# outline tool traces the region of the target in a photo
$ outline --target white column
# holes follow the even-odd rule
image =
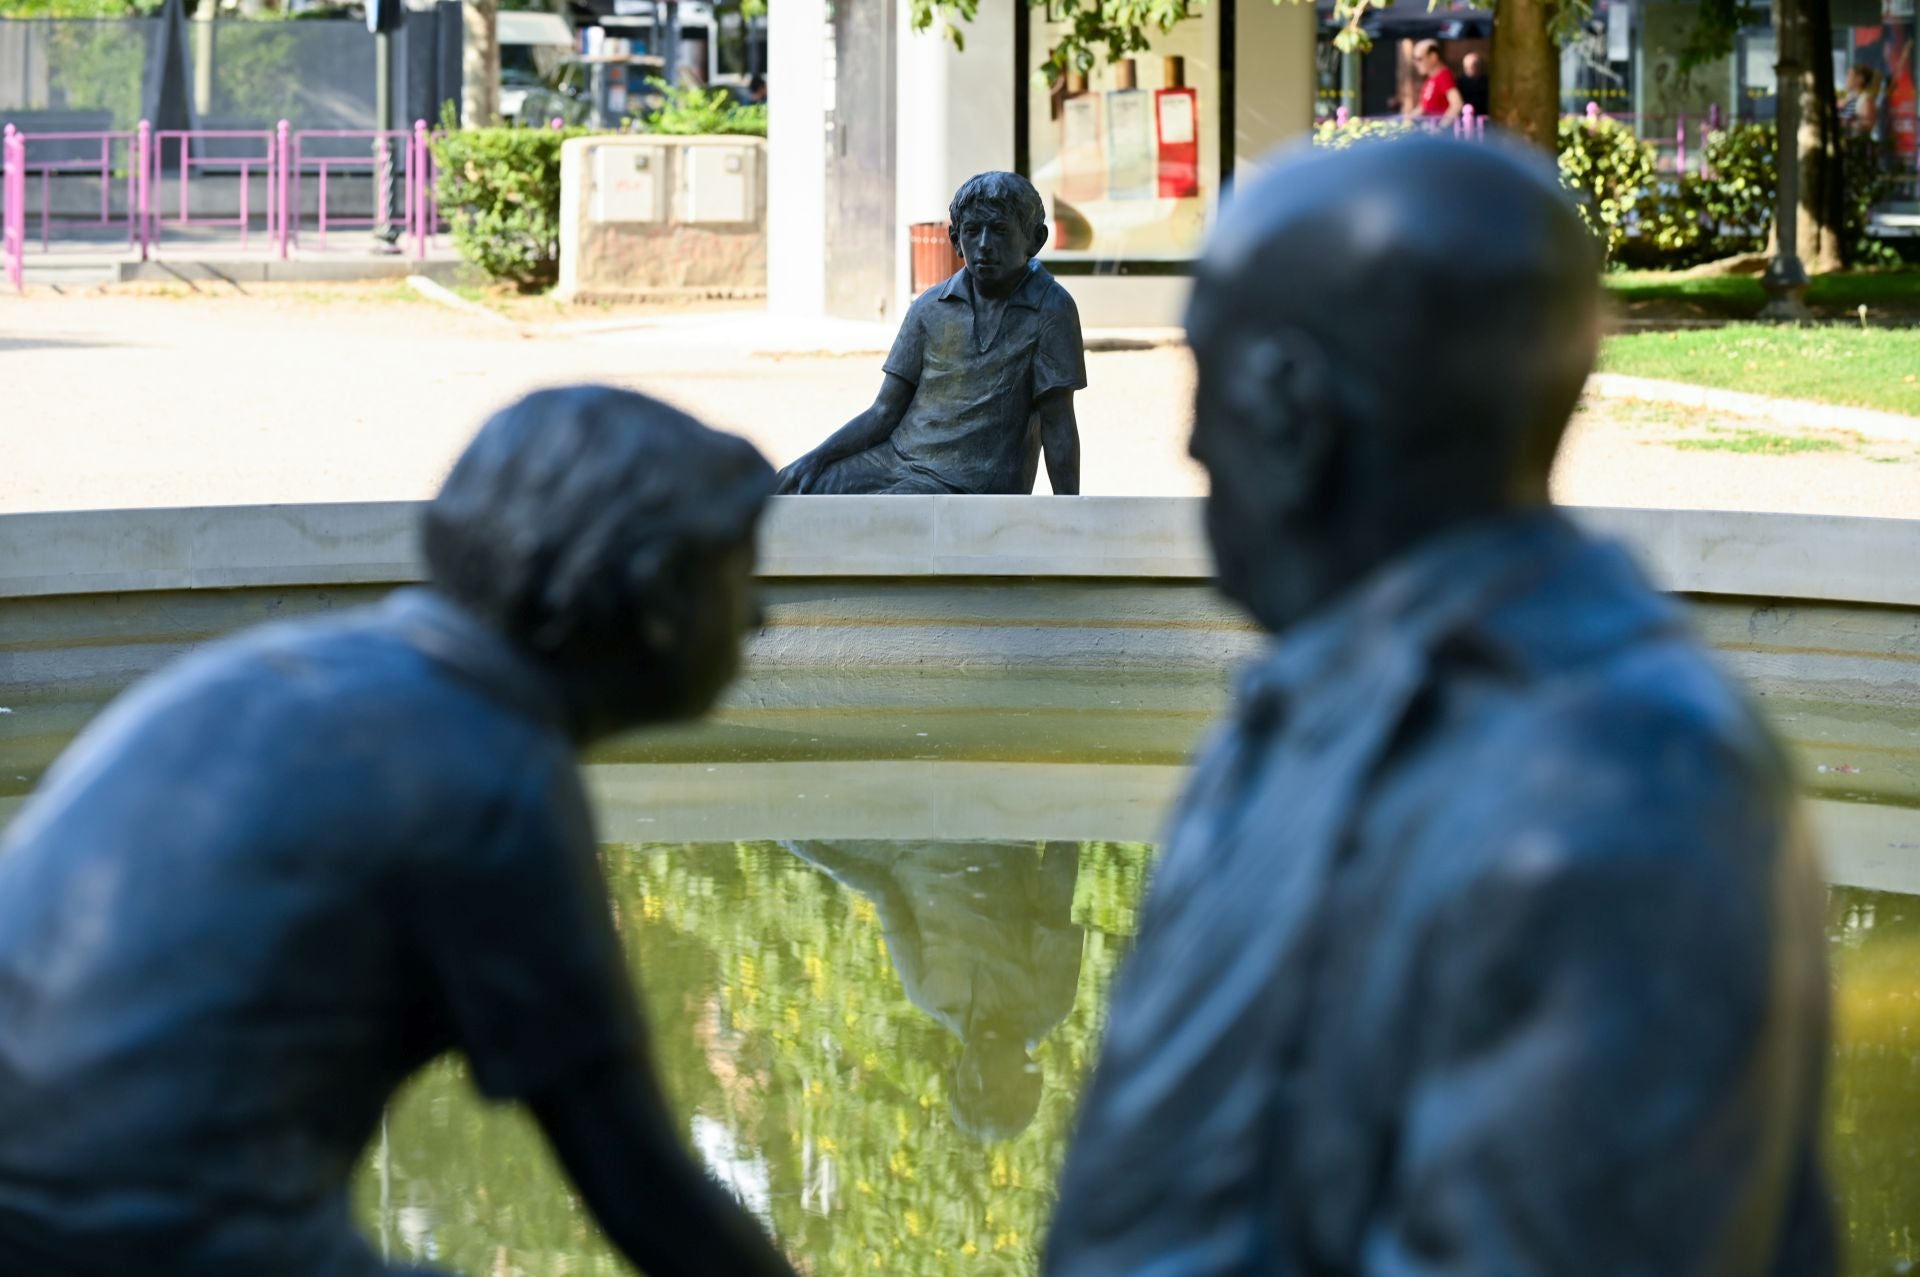
[[[823,6],[786,0],[768,8],[768,94],[770,103],[768,153],[768,309],[781,314],[820,315],[825,309],[826,20]]]
[[[975,20],[959,24],[965,38],[965,51],[957,50],[938,25],[922,34],[912,31],[909,0],[899,0],[898,14],[896,186],[898,292],[904,303],[910,292],[910,245],[906,228],[914,223],[944,221],[955,189],[970,176],[983,171],[1012,169],[1014,161],[1014,16],[1017,0],[982,0]]]
[[[1250,172],[1266,154],[1290,142],[1304,137],[1311,131],[1316,80],[1314,63],[1318,18],[1315,7],[1302,4],[1275,4],[1262,0],[1247,0],[1236,8],[1235,88],[1235,173]]]

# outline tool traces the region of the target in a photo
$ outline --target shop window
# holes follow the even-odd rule
[[[1218,17],[1210,8],[1153,39],[1149,50],[1119,61],[1100,60],[1086,75],[1070,75],[1052,87],[1036,74],[1027,82],[1027,155],[1029,175],[1047,204],[1052,234],[1043,256],[1050,261],[1185,261],[1195,257],[1221,186],[1221,131]],[[1036,68],[1066,27],[1048,21],[1047,5],[1029,9],[1029,56]]]

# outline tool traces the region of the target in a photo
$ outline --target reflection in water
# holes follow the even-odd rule
[[[1837,989],[1835,1008],[1835,1069],[1832,1081],[1833,1137],[1829,1150],[1835,1184],[1844,1204],[1848,1271],[1861,1277],[1906,1271],[1920,1259],[1920,897],[1836,886],[1830,890],[1829,936],[1832,943]]]
[[[1043,1089],[1043,1069],[1029,1054],[1072,1010],[1081,967],[1082,930],[1071,918],[1080,849],[1077,843],[796,841],[782,845],[873,902],[901,985],[912,1002],[958,1037],[963,1047],[950,1075],[949,1100],[955,1122],[985,1140],[1005,1140],[1018,1134],[1033,1120]]]
[[[727,843],[608,848],[606,862],[632,965],[648,1006],[657,1060],[697,1153],[767,1224],[787,1252],[818,1277],[858,1272],[1032,1274],[1078,1093],[1092,1059],[1109,984],[1132,931],[1151,853],[1142,843]],[[536,1130],[518,1111],[482,1108],[455,1061],[441,1061],[410,1090],[390,1116],[390,1154],[371,1153],[360,1183],[362,1217],[398,1260],[428,1261],[467,1273],[626,1273],[550,1161]],[[1830,925],[1838,982],[1832,1163],[1845,1204],[1849,1273],[1877,1277],[1920,1259],[1920,897],[1835,886]],[[997,1062],[966,1074],[974,1025],[991,1024],[1037,1068],[1009,1087]],[[986,1143],[962,1127],[1011,1135]]]
[[[762,1217],[785,1250],[818,1277],[855,1272],[1031,1274],[1079,1091],[1091,1062],[1110,982],[1133,926],[1151,851],[1142,843],[807,843],[805,860],[776,842],[608,847],[604,860],[630,961],[652,1025],[654,1056],[692,1148]],[[464,1273],[626,1273],[550,1161],[537,1131],[518,1111],[483,1108],[454,1060],[429,1069],[392,1110],[385,1171],[391,1205],[430,1209],[439,1264]],[[383,1162],[376,1147],[360,1180],[360,1211],[371,1236],[393,1238],[395,1260],[424,1260],[425,1248],[380,1207]],[[974,1024],[1017,1044],[1026,1111],[1013,1121],[997,1047],[978,1053],[979,1077],[968,1076]],[[1009,1137],[988,1143],[962,1127],[970,1119]]]
[[[1142,843],[727,842],[608,846],[604,859],[628,954],[654,1030],[654,1055],[692,1146],[811,1274],[1032,1274],[1079,1090],[1092,1060],[1110,981],[1134,927],[1151,851]],[[520,1110],[483,1107],[454,1059],[427,1069],[393,1109],[356,1185],[360,1217],[389,1258],[471,1274],[627,1274],[555,1167],[536,1128]],[[1877,1277],[1920,1262],[1920,896],[1834,886],[1829,920],[1837,983],[1831,1162],[1843,1203],[1850,1274]],[[1877,885],[1920,886],[1920,853],[1908,810],[1832,804],[1831,863]],[[36,723],[25,712],[0,721],[0,825],[77,722]],[[637,807],[650,831],[660,795],[643,785]],[[1067,827],[1112,829],[1103,810]],[[1055,809],[1015,804],[1023,819]],[[704,794],[722,812],[733,800]]]

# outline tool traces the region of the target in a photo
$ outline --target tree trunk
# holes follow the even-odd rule
[[[498,0],[465,0],[463,11],[462,122],[467,127],[490,127],[498,124],[500,95],[500,54],[497,30]]]
[[[1783,7],[1780,12],[1781,57],[1800,66],[1792,84],[1781,83],[1779,93],[1798,92],[1800,109],[1797,148],[1800,164],[1800,185],[1796,231],[1796,252],[1810,275],[1838,270],[1845,265],[1844,212],[1844,149],[1830,52],[1831,0],[1779,0]]]
[[[1489,72],[1492,120],[1553,154],[1557,149],[1557,133],[1560,110],[1560,53],[1552,37],[1552,24],[1557,5],[1553,0],[1495,0]]]

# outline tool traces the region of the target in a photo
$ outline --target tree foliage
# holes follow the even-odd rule
[[[1067,26],[1049,51],[1041,70],[1052,84],[1068,72],[1089,72],[1104,55],[1109,62],[1147,51],[1155,34],[1164,34],[1203,11],[1204,0],[1051,0],[1048,11]],[[956,47],[964,48],[964,24],[976,18],[980,0],[910,0],[911,23],[915,31],[927,31],[937,24]],[[1297,3],[1305,0],[1273,0],[1277,3]],[[1030,7],[1042,0],[1022,0]],[[1342,6],[1354,0],[1338,0]]]
[[[1082,843],[1071,918],[1085,933],[1073,1008],[1033,1053],[1045,1080],[1032,1123],[1011,1139],[987,1142],[960,1129],[950,1111],[949,1074],[962,1049],[954,1036],[906,997],[872,900],[826,876],[775,842],[607,847],[604,860],[623,940],[650,1024],[654,1064],[685,1126],[723,1139],[745,1197],[784,1250],[817,1274],[889,1273],[931,1277],[960,1273],[1025,1277],[1034,1271],[1082,1082],[1092,1063],[1113,977],[1134,930],[1151,852],[1142,844]],[[626,1273],[560,1177],[531,1122],[518,1112],[484,1112],[471,1096],[462,1064],[443,1060],[402,1099],[389,1118],[385,1156],[376,1146],[363,1169],[356,1197],[375,1237],[403,1232],[411,1220],[431,1219],[432,1238],[393,1237],[417,1259],[467,1272]]]
[[[161,8],[163,0],[0,0],[0,19],[110,19],[151,16]]]
[[[764,104],[740,104],[726,88],[707,89],[698,84],[670,85],[656,76],[647,82],[661,95],[661,105],[645,114],[644,121],[646,130],[653,133],[676,135],[745,135],[766,137],[768,124],[768,107]]]
[[[1147,51],[1154,34],[1164,34],[1203,11],[1205,0],[1050,0],[1049,12],[1067,25],[1040,68],[1051,84],[1068,72],[1089,72],[1102,56],[1110,62]],[[964,25],[977,17],[979,0],[910,0],[911,23],[915,31],[927,31],[938,25],[957,47],[964,48]],[[1362,25],[1368,11],[1391,7],[1393,0],[1335,0],[1334,16],[1344,24],[1333,43],[1343,51],[1364,51],[1371,45]],[[1555,37],[1562,42],[1575,33],[1591,13],[1591,0],[1566,0],[1548,6]],[[1307,0],[1271,0],[1275,3],[1303,3]],[[1735,3],[1739,0],[1706,0],[1710,3]],[[1547,0],[1525,0],[1530,4],[1546,4]],[[1043,0],[1022,0],[1029,7]],[[1438,0],[1428,0],[1428,8],[1437,7]]]

